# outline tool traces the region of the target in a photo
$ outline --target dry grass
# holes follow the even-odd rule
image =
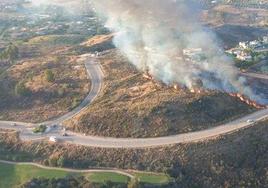
[[[76,56],[71,56],[47,54],[46,55],[42,55],[32,58],[23,59],[17,64],[11,67],[0,80],[2,92],[3,90],[0,100],[0,119],[5,120],[11,120],[31,122],[38,122],[48,120],[64,114],[71,110],[73,108],[80,104],[87,94],[89,92],[90,86],[87,73],[83,64],[76,61]],[[23,81],[32,94],[28,97],[16,96],[14,92],[15,85],[22,81]],[[45,77],[45,70],[51,69],[55,76],[55,82],[48,82]]]
[[[49,159],[58,159],[62,156],[65,160],[65,166],[79,168],[100,167],[109,168],[113,167],[127,169],[133,169],[160,172],[168,172],[176,177],[176,180],[179,185],[176,187],[258,187],[265,187],[267,184],[267,160],[268,144],[267,140],[268,122],[264,121],[253,127],[210,141],[200,143],[173,145],[175,146],[141,149],[114,149],[94,148],[64,144],[33,143],[27,142],[22,142],[12,133],[4,134],[0,133],[0,158],[3,159],[23,161],[38,161],[44,163]]]
[[[105,42],[108,41],[112,40],[112,39],[114,35],[112,34],[108,34],[110,35],[98,35],[88,39],[88,40],[82,43],[81,45],[87,46],[88,47],[100,44]]]
[[[264,26],[268,22],[267,18],[268,14],[268,10],[266,9],[243,8],[238,8],[234,6],[230,5],[218,5],[210,9],[203,11],[201,15],[202,20],[207,23],[214,26],[217,26],[225,24],[235,25],[248,26],[253,26],[257,27],[260,26]]]
[[[200,94],[193,94],[186,90],[175,91],[174,89],[146,79],[121,55],[116,50],[112,50],[100,58],[105,74],[105,85],[101,94],[93,104],[85,111],[70,121],[66,123],[68,128],[76,131],[95,135],[121,137],[148,137],[163,136],[203,129],[217,125],[222,122],[248,113],[254,109],[226,94],[215,92],[208,92]]]

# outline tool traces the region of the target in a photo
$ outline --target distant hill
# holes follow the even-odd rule
[[[238,7],[243,7],[260,8],[268,8],[268,1],[266,0],[213,0],[193,0],[193,2],[197,2],[196,1],[202,5],[204,7],[209,7],[220,4],[234,5]]]

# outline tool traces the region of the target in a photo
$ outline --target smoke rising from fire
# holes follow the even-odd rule
[[[235,67],[231,59],[227,57],[217,43],[215,35],[210,31],[199,24],[196,15],[196,8],[189,2],[182,0],[111,0],[91,0],[91,2],[97,12],[107,19],[106,26],[116,33],[114,39],[114,43],[128,58],[136,67],[143,71],[148,71],[153,77],[162,81],[167,84],[171,84],[178,83],[189,88],[195,87],[197,81],[202,81],[202,87],[209,89],[213,89],[233,93],[241,93],[259,102],[263,102],[261,98],[254,94],[250,88],[245,84],[245,79],[239,76],[238,71]],[[202,51],[201,60],[197,61],[189,61],[185,55],[185,51],[192,49]]]

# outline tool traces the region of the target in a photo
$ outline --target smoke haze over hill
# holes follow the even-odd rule
[[[214,89],[229,92],[236,92],[244,94],[252,99],[263,102],[261,98],[253,94],[252,90],[245,84],[245,79],[238,76],[238,71],[231,60],[227,57],[217,43],[217,39],[213,33],[199,24],[196,15],[197,7],[189,2],[181,0],[145,0],[115,0],[111,1],[99,0],[91,0],[92,3],[98,13],[107,19],[106,26],[116,33],[114,40],[115,45],[121,50],[136,67],[143,71],[148,71],[151,75],[167,84],[178,83],[192,89],[196,84],[197,80],[202,80],[203,87],[210,89]],[[192,62],[185,60],[183,51],[189,49],[202,49],[202,60],[197,62]]]

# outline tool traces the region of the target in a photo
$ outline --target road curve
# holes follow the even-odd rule
[[[42,169],[49,170],[55,170],[68,172],[73,173],[96,173],[101,172],[110,173],[114,173],[126,176],[130,178],[130,179],[134,178],[134,176],[127,172],[122,170],[114,169],[92,169],[80,170],[76,169],[64,168],[50,167],[42,165],[37,163],[25,162],[15,162],[0,160],[0,163],[4,164],[15,165],[29,165],[37,167]]]
[[[257,122],[268,118],[268,109],[265,109],[239,119],[232,122],[215,127],[210,129],[199,131],[182,134],[172,136],[151,138],[138,139],[126,138],[118,138],[102,137],[88,136],[84,136],[78,133],[68,132],[69,136],[67,137],[61,136],[58,130],[52,131],[50,133],[43,135],[34,135],[28,130],[23,130],[21,133],[21,138],[24,140],[30,140],[34,141],[38,140],[47,139],[51,136],[55,136],[61,141],[65,143],[94,147],[103,148],[144,148],[164,146],[183,143],[191,143],[206,140],[212,139],[219,136],[234,132],[241,129],[249,127],[254,125],[255,123],[246,122],[251,119]]]
[[[49,125],[60,124],[63,122],[72,118],[76,115],[78,114],[91,104],[98,95],[101,90],[103,82],[103,78],[104,76],[102,71],[101,66],[94,58],[90,58],[89,55],[83,55],[85,56],[81,57],[85,59],[85,66],[87,73],[91,80],[91,89],[87,96],[86,97],[79,106],[74,109],[66,114],[62,116],[49,121],[47,121],[40,123],[35,124],[31,123],[20,122],[10,121],[0,121],[0,128],[2,127],[6,128],[8,124],[9,125],[11,126],[15,124],[18,125],[28,127],[33,127],[42,124]]]
[[[58,118],[51,121],[47,121],[40,124],[43,124],[50,125],[55,124],[59,124],[74,117],[74,116],[78,114],[91,104],[98,95],[101,90],[103,82],[103,73],[100,64],[94,59],[89,59],[87,56],[87,59],[85,63],[85,66],[88,74],[91,79],[91,89],[89,93],[85,99],[84,99],[80,105],[73,110],[66,114]]]
[[[141,148],[156,147],[176,144],[196,142],[210,139],[249,127],[253,125],[257,122],[268,118],[268,109],[264,109],[239,119],[223,125],[205,130],[170,136],[165,137],[149,138],[140,139],[124,138],[96,137],[98,136],[85,136],[77,133],[71,132],[67,132],[68,136],[66,137],[62,136],[62,130],[59,128],[52,129],[47,133],[41,135],[32,133],[32,127],[37,126],[34,124],[21,123],[17,122],[17,126],[12,126],[15,122],[0,121],[0,128],[7,129],[12,129],[20,132],[21,139],[27,141],[31,141],[48,140],[50,136],[55,136],[60,142],[93,147],[106,148]],[[86,66],[88,72],[91,77],[92,83],[92,88],[89,94],[79,107],[78,107],[73,111],[53,121],[43,122],[48,125],[63,123],[62,122],[71,118],[80,112],[96,98],[101,88],[103,80],[103,75],[100,64],[95,61],[88,59]],[[249,119],[255,122],[248,122]]]
[[[268,75],[267,74],[263,74],[251,72],[246,72],[248,73],[241,73],[242,76],[254,78],[264,80],[268,80]]]

